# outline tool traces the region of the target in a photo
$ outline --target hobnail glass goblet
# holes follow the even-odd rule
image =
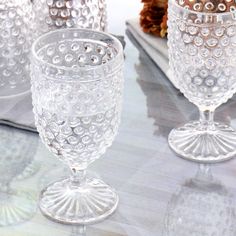
[[[220,105],[232,97],[236,90],[236,13],[231,9],[232,11],[221,13],[206,13],[193,11],[185,8],[177,4],[175,0],[169,1],[168,24],[168,39],[170,66],[175,76],[175,82],[181,91],[189,101],[193,103],[199,108],[200,114],[200,120],[191,122],[181,127],[172,130],[169,136],[169,143],[171,148],[179,155],[187,159],[202,162],[219,162],[233,157],[236,153],[236,133],[232,128],[224,124],[214,122],[213,118],[215,109]]]
[[[86,167],[100,157],[112,143],[117,132],[120,120],[123,85],[123,50],[119,41],[108,34],[97,31],[72,28],[74,29],[62,29],[45,34],[35,41],[32,48],[32,66],[31,70],[33,103],[36,123],[37,128],[44,144],[62,161],[68,165],[71,170],[71,176],[50,185],[42,191],[40,201],[40,209],[44,215],[58,222],[70,224],[87,224],[99,221],[113,213],[118,203],[118,196],[112,188],[99,179],[86,177]]]

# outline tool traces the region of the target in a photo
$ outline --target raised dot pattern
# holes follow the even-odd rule
[[[32,64],[33,94],[33,102],[36,121],[36,125],[43,141],[50,150],[60,158],[71,165],[75,163],[87,164],[93,161],[105,152],[106,148],[111,145],[114,138],[117,132],[120,119],[122,91],[123,87],[122,69],[122,65],[121,61],[113,62],[109,67],[110,60],[117,55],[117,51],[108,44],[104,43],[87,42],[83,40],[76,40],[66,39],[57,44],[48,44],[38,51],[38,56],[45,62],[49,62],[59,68],[46,67],[43,65]],[[72,69],[71,74],[66,74],[62,67]],[[95,70],[97,65],[108,65],[101,70]]]
[[[104,112],[98,113],[93,115],[77,116],[72,117],[55,115],[54,113],[42,108],[41,112],[37,111],[38,115],[36,118],[37,126],[43,141],[50,150],[61,159],[70,164],[78,163],[87,165],[96,159],[99,158],[112,143],[114,136],[117,134],[120,117],[119,111],[120,107],[115,105],[114,107]]]
[[[31,3],[26,0],[21,2],[21,4],[17,1],[10,0],[8,1],[4,1],[4,3],[0,3],[0,65],[0,88],[12,90],[16,88],[20,85],[29,85],[30,78],[29,77],[29,59],[28,57],[32,41],[32,37],[31,33],[32,27],[33,14],[31,6]]]
[[[36,21],[38,26],[37,28],[42,32],[46,32],[54,28],[68,27],[72,27],[87,28],[102,31],[106,30],[107,21],[106,8],[105,0],[39,0],[33,2],[36,16]]]
[[[57,44],[51,44],[46,46],[40,50],[39,55],[44,61],[51,62],[55,65],[59,66],[63,66],[70,67],[76,69],[83,67],[93,66],[107,63],[109,61],[113,58],[116,52],[112,47],[107,47],[101,44],[96,44],[88,42],[82,42],[79,40],[70,40],[72,41],[64,40],[66,41],[61,41],[59,45]]]
[[[169,38],[168,43],[171,69],[174,71],[175,81],[177,85],[189,100],[199,106],[216,107],[225,102],[233,95],[236,90],[236,57],[236,19],[233,14],[231,14],[220,18],[220,14],[210,18],[206,15],[201,15],[186,12],[183,14],[184,9],[182,10],[174,4],[170,4],[169,9],[169,19],[168,24],[169,28],[168,35]]]
[[[214,1],[210,0],[200,0],[196,1],[188,0],[176,0],[177,3],[181,6],[187,9],[188,9],[199,12],[215,13],[219,13],[228,12],[236,13],[236,1],[234,0],[218,0]]]

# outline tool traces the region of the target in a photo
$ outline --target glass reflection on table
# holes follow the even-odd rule
[[[27,221],[31,219],[34,215],[36,211],[37,200],[35,198],[29,191],[12,188],[11,186],[18,176],[20,176],[32,162],[37,148],[38,142],[38,138],[33,134],[29,132],[12,128],[8,126],[0,125],[0,193],[0,226],[4,226],[13,225]]]
[[[154,124],[157,128],[154,134],[163,136],[167,138],[169,134],[173,127],[176,127],[187,122],[189,120],[198,119],[198,110],[177,90],[143,50],[141,47],[137,46],[139,51],[139,63],[135,63],[135,69],[138,75],[137,82],[142,90],[142,91],[146,97],[147,112],[147,116],[154,119]],[[235,96],[227,102],[227,104],[222,105],[216,112],[216,119],[224,123],[233,127],[236,127],[236,122],[233,120],[236,118],[236,114],[234,110],[236,103],[236,96]],[[132,36],[130,38],[133,43]]]
[[[236,232],[235,227],[236,220],[235,215],[235,209],[233,196],[227,188],[218,180],[212,175],[210,166],[208,165],[200,164],[196,174],[193,178],[186,180],[177,192],[173,194],[169,203],[166,215],[166,227],[164,236],[175,236],[179,235],[184,236],[194,235],[199,236],[234,236]]]
[[[86,227],[87,226],[82,225],[80,226],[76,226],[72,227],[72,231],[70,236],[86,236],[86,230],[87,232]]]
[[[187,121],[189,116],[195,116],[196,110],[191,103],[190,103],[183,97],[181,93],[176,90],[170,83],[165,76],[154,64],[148,56],[140,51],[139,58],[140,63],[135,65],[135,69],[138,75],[137,82],[142,90],[146,97],[147,112],[147,116],[154,119],[154,124],[157,128],[154,135],[159,135],[167,137],[170,131],[173,127],[178,125]]]

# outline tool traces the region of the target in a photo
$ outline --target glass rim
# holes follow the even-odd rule
[[[230,12],[225,12],[219,13],[221,12],[215,13],[217,12],[213,13],[215,12],[210,13],[212,12],[200,12],[188,9],[178,4],[177,4],[176,0],[169,0],[170,3],[173,4],[180,9],[185,12],[191,14],[189,13],[203,16],[223,16],[223,17],[231,15],[236,14],[236,10],[235,12],[228,11]]]
[[[123,47],[121,43],[117,38],[112,35],[108,33],[96,30],[79,28],[65,28],[61,29],[57,29],[52,31],[50,31],[40,36],[32,43],[31,50],[31,54],[33,58],[34,59],[41,64],[43,64],[49,67],[58,69],[59,70],[70,71],[74,72],[79,71],[89,71],[98,70],[108,66],[113,63],[118,59],[121,57],[123,58]],[[71,31],[75,31],[79,33],[82,32],[92,32],[100,34],[108,37],[112,39],[116,43],[118,47],[117,50],[117,54],[109,61],[103,64],[96,65],[87,67],[81,67],[75,68],[63,66],[56,65],[52,63],[44,61],[44,60],[39,57],[36,51],[36,47],[40,41],[56,33],[60,33],[63,34],[63,32],[69,32]],[[88,39],[90,38],[82,37],[79,39]],[[100,42],[100,41],[96,39],[91,39],[98,42]]]

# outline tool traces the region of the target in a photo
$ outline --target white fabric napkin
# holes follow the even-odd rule
[[[126,25],[127,23],[127,29],[131,34],[137,42],[151,58],[155,63],[163,72],[167,77],[173,84],[176,88],[177,87],[175,83],[174,82],[173,76],[169,68],[168,52],[167,43],[167,39],[165,39],[157,37],[147,34],[143,32],[140,26],[139,21],[136,17],[135,19],[131,19],[127,20]]]
[[[4,124],[32,131],[36,131],[36,129],[34,123],[34,116],[32,110],[32,102],[31,95],[30,91],[28,91],[22,95],[10,97],[1,97],[0,100],[0,124]]]

